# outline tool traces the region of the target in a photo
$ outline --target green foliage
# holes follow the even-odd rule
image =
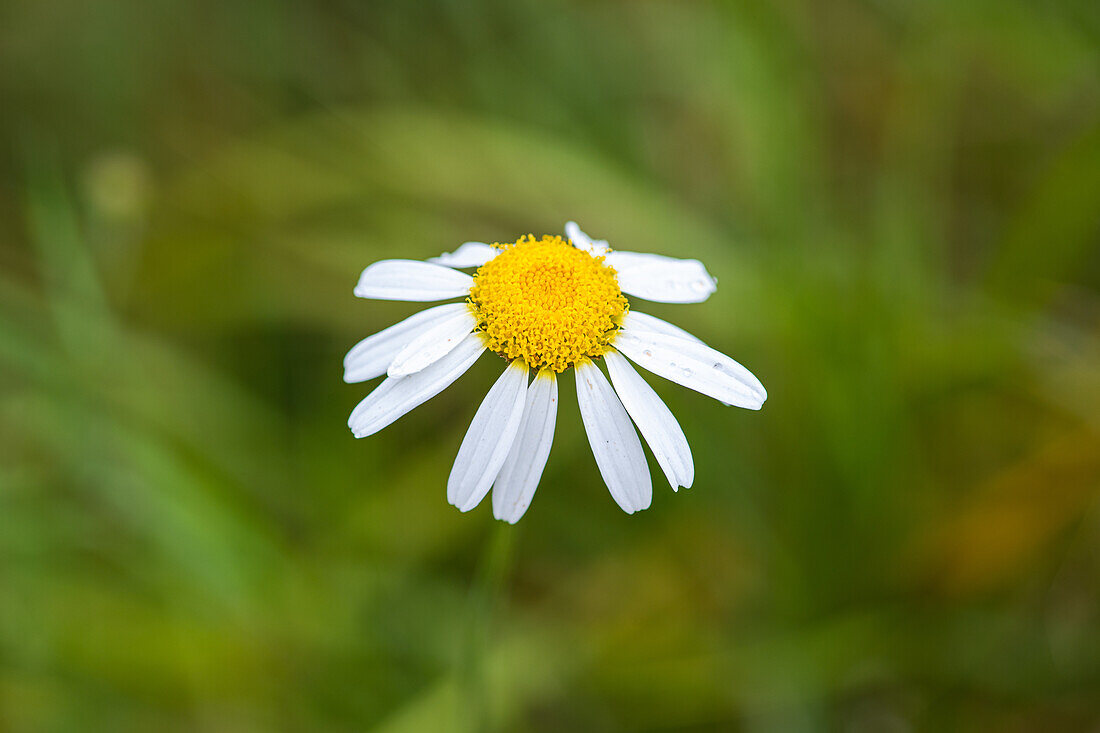
[[[1100,469],[1100,15],[1092,2],[785,0],[777,3],[283,2],[222,3],[52,0],[5,6],[0,30],[0,480],[0,729],[15,731],[547,731],[1086,730],[1100,722],[1100,530],[1095,512]],[[344,421],[371,385],[343,385],[340,358],[354,342],[412,312],[415,305],[358,301],[350,293],[360,269],[378,258],[431,256],[463,242],[559,232],[568,218],[620,248],[702,258],[719,280],[719,292],[702,306],[648,306],[747,364],[771,393],[763,412],[737,411],[653,379],[693,444],[696,486],[673,495],[653,462],[654,507],[629,518],[606,495],[583,435],[568,379],[550,463],[529,513],[515,528],[493,522],[487,504],[464,516],[445,503],[445,477],[470,417],[498,370],[488,357],[450,389],[378,435],[355,442]]]

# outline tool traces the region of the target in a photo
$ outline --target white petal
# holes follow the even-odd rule
[[[544,469],[550,451],[555,429],[558,395],[556,376],[552,370],[544,369],[537,375],[528,389],[523,417],[515,440],[504,464],[493,485],[492,502],[495,517],[513,524],[521,518],[530,504]]]
[[[604,254],[610,249],[607,240],[594,240],[584,233],[575,222],[571,221],[565,224],[565,229],[566,235],[572,242],[574,246],[585,251],[594,256]]]
[[[362,340],[351,349],[344,359],[344,380],[349,383],[366,381],[386,373],[395,356],[409,343],[440,320],[460,312],[468,311],[467,303],[453,303],[433,307],[419,312],[394,325],[389,327]]]
[[[400,377],[409,375],[420,371],[444,356],[457,346],[477,325],[477,320],[467,303],[459,303],[455,312],[447,317],[441,318],[433,325],[407,344],[394,358],[387,371],[389,377]]]
[[[633,310],[629,310],[623,320],[622,329],[654,332],[686,339],[700,343],[704,343],[701,339],[678,327],[661,319]]]
[[[455,268],[462,268],[479,267],[498,255],[502,251],[482,242],[466,242],[453,252],[444,253],[437,257],[429,258],[428,262]]]
[[[622,403],[645,439],[674,491],[680,486],[688,488],[692,485],[694,477],[694,466],[688,442],[676,418],[655,392],[622,355],[613,350],[604,354],[613,385]]]
[[[489,391],[474,417],[461,445],[448,480],[447,491],[448,501],[464,512],[475,508],[485,496],[501,468],[516,437],[525,405],[528,369],[522,360],[517,359],[512,362]]]
[[[447,355],[429,367],[413,375],[401,378],[387,378],[356,406],[349,419],[349,426],[357,438],[369,436],[384,428],[408,412],[439,393],[467,371],[484,351],[485,347],[479,335],[472,333]]]
[[[605,258],[605,263],[613,267],[620,272],[631,268],[643,265],[652,264],[655,258],[671,259],[650,253],[641,253],[629,251],[615,250],[607,254]]]
[[[645,331],[672,336],[685,339],[702,344],[702,340],[690,333],[678,327],[661,319],[637,311],[629,310],[622,323],[622,328],[637,331]],[[731,406],[731,404],[723,401],[724,406]]]
[[[467,295],[473,284],[472,276],[453,269],[432,263],[410,260],[384,260],[370,265],[363,272],[353,293],[358,297],[389,300],[420,301],[442,300]]]
[[[703,344],[672,336],[651,332],[624,330],[615,335],[614,347],[637,364],[658,375],[726,403],[750,409],[759,409],[768,396],[762,384],[744,367],[729,357]]]
[[[679,259],[655,255],[620,252],[612,252],[606,256],[605,262],[616,269],[618,282],[623,292],[647,300],[672,303],[693,303],[705,301],[716,289],[716,279],[711,276],[700,261],[691,259]],[[622,267],[615,263],[627,255],[631,257]]]
[[[576,366],[577,397],[582,419],[598,468],[612,496],[622,509],[628,513],[649,508],[652,497],[652,488],[648,467],[640,442],[626,411],[601,371],[592,362],[583,362]]]

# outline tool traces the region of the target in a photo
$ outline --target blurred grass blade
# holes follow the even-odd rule
[[[1091,128],[1064,148],[1038,181],[1032,193],[1009,223],[1000,249],[989,274],[991,288],[1008,302],[1033,303],[1047,299],[1095,250],[1096,238],[1100,233],[1100,124]]]

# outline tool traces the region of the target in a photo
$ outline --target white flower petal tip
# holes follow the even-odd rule
[[[598,468],[614,500],[628,514],[649,508],[652,498],[652,485],[646,460],[637,434],[625,409],[601,371],[591,361],[577,364],[575,371],[578,403],[585,428]]]
[[[690,488],[694,479],[694,466],[689,444],[676,418],[655,392],[621,354],[612,350],[604,354],[612,382],[620,400],[649,446],[673,490],[683,487]]]
[[[465,268],[480,267],[498,255],[502,251],[485,243],[477,242],[466,242],[453,252],[447,252],[427,260],[427,262],[454,268]]]
[[[453,304],[455,312],[441,317],[439,321],[407,344],[394,358],[387,370],[388,376],[398,378],[419,372],[444,356],[457,346],[462,340],[476,328],[477,320],[467,303]]]
[[[558,398],[557,377],[552,370],[544,369],[538,373],[528,389],[523,414],[518,433],[505,462],[492,487],[492,505],[495,518],[514,524],[523,516],[530,504],[547,462],[554,436]]]
[[[593,240],[585,233],[580,228],[576,222],[570,221],[565,224],[565,232],[567,237],[577,248],[585,251],[594,256],[603,255],[610,251],[609,243],[605,240]]]
[[[472,276],[438,264],[411,260],[384,260],[368,266],[362,273],[354,291],[357,297],[386,300],[425,301],[443,300],[467,295],[473,284]]]
[[[490,390],[475,415],[463,440],[448,480],[447,489],[448,502],[465,512],[477,506],[488,492],[505,462],[516,436],[523,414],[527,389],[528,368],[521,360],[515,360],[508,367]]]
[[[717,279],[710,275],[703,264],[698,260],[673,258],[657,255],[628,252],[612,252],[605,257],[605,262],[616,269],[619,284],[623,292],[650,301],[682,304],[703,302],[716,291]]]
[[[389,327],[362,340],[351,349],[344,359],[344,382],[355,383],[366,381],[385,374],[399,352],[408,344],[429,329],[442,318],[446,318],[452,314],[468,310],[466,303],[454,303],[432,307],[419,312],[394,325]]]
[[[349,418],[348,424],[356,438],[367,437],[383,429],[405,414],[436,395],[456,380],[471,367],[485,350],[482,340],[474,333],[464,339],[451,351],[432,365],[415,374],[398,379],[387,378],[356,406]]]
[[[616,335],[614,346],[623,354],[642,367],[658,375],[725,403],[748,409],[759,410],[767,398],[767,393],[760,381],[747,369],[731,358],[703,344],[674,336],[655,332],[624,329]]]

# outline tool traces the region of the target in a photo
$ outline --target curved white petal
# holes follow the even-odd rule
[[[679,424],[673,414],[650,386],[637,372],[624,357],[613,349],[604,354],[613,385],[622,403],[650,447],[657,461],[673,489],[677,490],[679,486],[690,488],[694,478],[694,465],[688,442]]]
[[[690,333],[676,326],[661,319],[646,314],[631,310],[625,316],[622,323],[622,328],[637,331],[645,331],[672,336],[703,344],[702,340]],[[730,403],[722,401],[725,406],[731,406]]]
[[[567,238],[571,240],[575,247],[581,249],[594,256],[602,255],[609,251],[609,243],[605,240],[594,240],[584,233],[575,222],[570,221],[565,224],[565,231]]]
[[[344,358],[344,381],[350,383],[366,381],[385,374],[397,354],[409,343],[440,320],[459,312],[468,311],[468,305],[464,303],[452,303],[433,307],[419,312],[385,329],[362,340],[353,347]]]
[[[658,259],[669,259],[678,260],[650,253],[643,253],[619,250],[615,250],[607,254],[605,259],[605,263],[613,267],[618,271],[622,271],[631,268],[654,263]]]
[[[492,487],[492,500],[494,516],[498,519],[514,524],[522,517],[530,504],[546,464],[553,440],[556,418],[558,395],[556,376],[551,369],[543,369],[538,373],[528,389],[524,411],[516,439]]]
[[[394,358],[387,371],[389,377],[401,377],[416,373],[442,358],[460,343],[477,325],[477,320],[467,303],[458,303],[459,307],[454,313],[442,318],[407,344]]]
[[[710,275],[701,261],[690,259],[678,259],[656,255],[622,252],[610,252],[603,261],[616,269],[618,282],[623,292],[633,296],[657,302],[678,303],[693,303],[705,301],[716,289],[716,279]],[[626,256],[630,257],[621,267],[619,263]]]
[[[462,268],[479,267],[498,255],[502,251],[482,242],[466,242],[453,252],[447,252],[427,260],[427,262],[454,268]]]
[[[384,260],[371,265],[363,271],[353,293],[358,297],[387,300],[426,301],[440,300],[467,295],[474,282],[470,275],[438,264],[411,260]]]
[[[646,461],[640,442],[626,411],[601,371],[592,362],[582,362],[575,367],[578,404],[587,435],[599,470],[613,498],[625,512],[630,513],[648,508],[652,498],[652,486]]]
[[[484,351],[485,347],[479,335],[472,333],[447,355],[429,367],[413,375],[401,378],[387,378],[356,406],[347,423],[356,437],[361,438],[374,434],[443,390],[469,369]]]
[[[767,397],[766,390],[754,375],[731,358],[703,344],[669,335],[643,331],[621,330],[615,337],[614,346],[623,354],[639,365],[658,375],[726,403],[750,409],[760,409]]]
[[[471,510],[481,502],[500,471],[515,439],[523,413],[527,388],[528,368],[521,359],[512,362],[490,390],[476,413],[462,442],[448,480],[447,491],[448,501],[463,512]]]
[[[629,310],[622,321],[622,329],[654,332],[686,339],[699,343],[704,343],[699,338],[681,328],[659,318],[633,310]]]

